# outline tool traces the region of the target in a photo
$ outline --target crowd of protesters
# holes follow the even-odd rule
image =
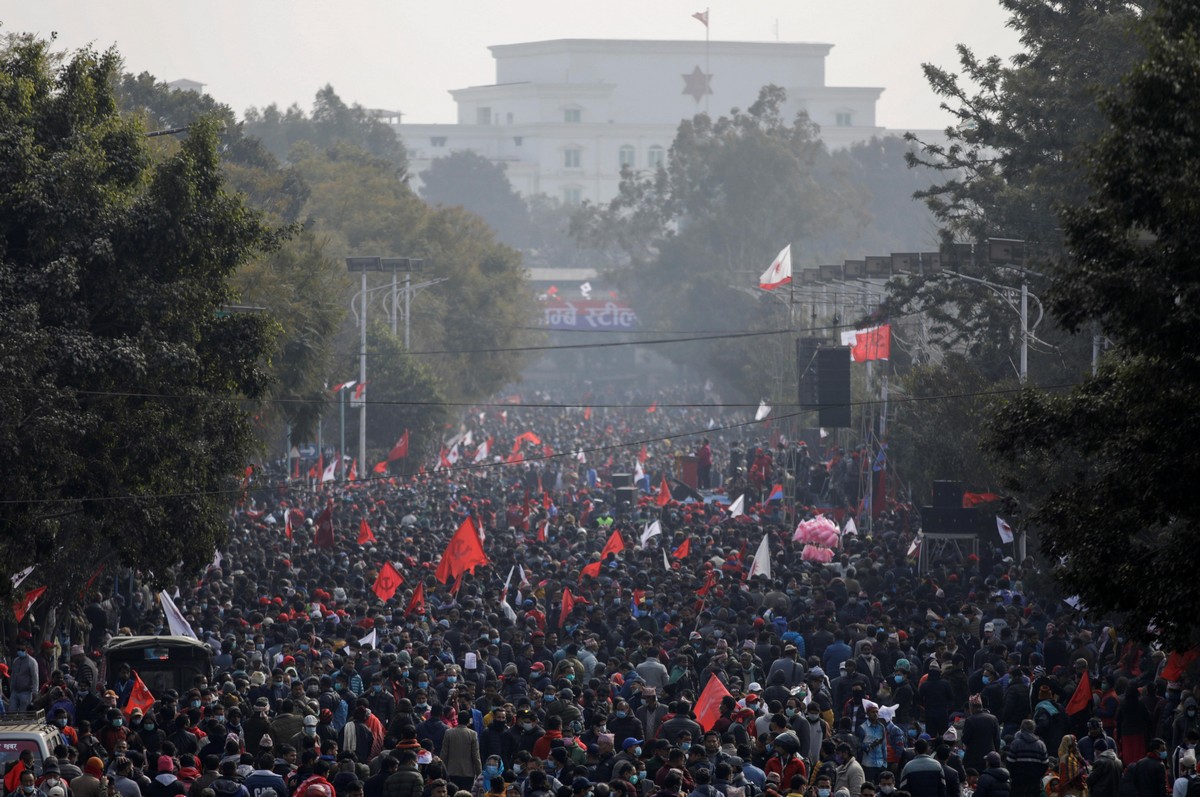
[[[912,554],[916,517],[902,506],[836,502],[837,524],[856,519],[828,564],[806,561],[791,532],[831,491],[798,469],[842,473],[839,490],[852,483],[859,452],[810,451],[762,424],[732,431],[702,410],[670,407],[669,394],[650,412],[486,407],[466,416],[449,469],[298,484],[261,471],[233,517],[219,561],[176,598],[184,620],[213,650],[213,674],[184,691],[155,694],[153,705],[131,707],[135,672],[104,673],[100,651],[107,636],[170,633],[156,594],[136,584],[97,597],[86,613],[91,628],[57,659],[48,648],[20,650],[8,663],[8,710],[42,709],[65,743],[44,761],[28,755],[6,790],[30,797],[450,797],[1068,797],[1198,797],[1193,787],[1200,718],[1180,659],[1087,621],[1054,594],[1032,560],[1015,561],[999,540],[984,540],[978,555],[935,562],[922,574]],[[469,517],[489,562],[452,581],[434,577],[449,541]],[[704,478],[718,500],[661,496],[662,477],[675,474],[675,455],[703,449]],[[614,473],[641,472],[646,490],[628,504],[612,486]],[[759,486],[735,518],[728,508],[757,465]],[[770,575],[750,575],[751,561],[764,535],[770,552]],[[389,562],[403,581],[385,600],[379,594],[380,573]],[[320,523],[332,522],[333,538],[316,545]],[[624,549],[599,559],[615,532]],[[790,485],[783,500],[768,498],[776,482]]]

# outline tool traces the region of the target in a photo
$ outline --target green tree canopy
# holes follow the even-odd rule
[[[1196,643],[1195,618],[1200,608],[1193,578],[1199,563],[1193,535],[1200,518],[1193,491],[1200,476],[1200,461],[1173,450],[1200,434],[1194,398],[1200,385],[1200,344],[1193,332],[1199,322],[1200,274],[1195,220],[1200,200],[1200,111],[1192,88],[1200,83],[1200,16],[1195,1],[1164,0],[1142,30],[1146,56],[1132,70],[1120,89],[1109,94],[1102,105],[1109,127],[1088,152],[1088,199],[1064,213],[1067,254],[1054,264],[1053,310],[1070,331],[1096,322],[1118,347],[1098,375],[1068,393],[1026,392],[1003,408],[990,429],[988,444],[1003,466],[1009,486],[1019,493],[1065,588],[1078,593],[1089,610],[1120,615],[1130,633],[1143,634],[1152,625],[1173,645]]]
[[[450,207],[459,206],[479,216],[490,225],[501,242],[518,249],[527,245],[530,237],[529,212],[524,201],[516,192],[509,181],[503,164],[493,162],[475,152],[467,150],[455,152],[437,159],[420,175],[422,183],[421,194],[428,203]]]
[[[277,248],[281,237],[225,186],[219,159],[216,121],[198,118],[173,155],[153,160],[139,119],[122,119],[113,89],[121,64],[116,52],[81,51],[60,60],[43,40],[14,36],[0,52],[0,320],[0,360],[8,387],[0,397],[0,473],[7,499],[0,508],[4,561],[10,573],[32,564],[36,569],[25,586],[49,585],[50,605],[79,598],[77,591],[98,566],[135,566],[167,584],[178,565],[193,572],[210,560],[255,441],[248,411],[270,386],[266,361],[275,327],[268,316],[219,314],[221,306],[237,299],[229,279],[250,258]]]

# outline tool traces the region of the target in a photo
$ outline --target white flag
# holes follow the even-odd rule
[[[209,567],[218,569],[221,567],[223,560],[223,556],[219,549],[214,551],[214,557],[212,562]]]
[[[1014,539],[1013,531],[1011,527],[1008,523],[998,516],[997,515],[996,520],[998,532],[1003,542],[1007,544],[1012,543]]]
[[[481,443],[477,449],[474,459],[474,462],[478,464],[485,461],[489,455],[489,452],[491,437]]]
[[[335,480],[335,475],[337,467],[337,460],[335,457],[324,470],[321,479],[322,483]]]
[[[645,475],[644,470],[640,462],[641,461],[635,461],[634,470],[634,481],[639,482],[643,479]]]
[[[669,572],[671,571],[671,568],[666,549],[665,545],[661,550],[664,564],[664,569]]]
[[[708,424],[708,430],[712,430],[716,427],[716,423],[714,419],[710,417]]]
[[[657,519],[646,525],[641,536],[641,548],[646,549],[651,538],[661,535],[662,532],[660,523]]]
[[[376,630],[372,629],[368,634],[359,640],[360,647],[369,645],[374,650],[377,646],[377,637]]]
[[[764,419],[769,415],[771,408],[764,400],[761,400],[755,415],[755,421],[760,421]]]
[[[738,517],[744,515],[744,494],[736,499],[729,507],[730,517]]]
[[[514,610],[510,604],[506,600],[501,602],[501,611],[509,622],[516,625],[518,619]]]
[[[162,591],[159,595],[162,608],[166,617],[169,629],[172,636],[183,636],[197,639],[197,636],[172,599],[166,591]]]
[[[845,535],[857,535],[857,528],[854,520],[851,516],[842,532]]]
[[[760,575],[771,578],[771,573],[769,547],[769,536],[765,534],[752,561],[749,571],[747,575],[747,579]]]
[[[15,574],[11,578],[11,583],[14,590],[31,574],[34,568],[33,566],[29,566]]]
[[[772,290],[792,282],[792,268],[790,243],[780,252],[772,263],[760,277],[759,288],[766,290]]]
[[[914,538],[907,551],[906,556],[910,557],[915,555],[919,550],[921,545],[923,534],[920,531]]]

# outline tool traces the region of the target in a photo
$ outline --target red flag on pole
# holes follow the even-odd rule
[[[425,613],[424,582],[418,582],[403,615],[406,617],[416,612]]]
[[[362,545],[372,542],[376,542],[376,539],[371,528],[364,517],[360,521],[359,533],[357,540],[357,544]]]
[[[574,609],[576,601],[569,588],[564,587],[561,600],[561,609],[559,618],[558,627],[562,628],[565,624],[566,620]]]
[[[285,512],[285,520],[284,527],[285,535],[288,540],[292,540],[293,536],[292,517],[292,510],[288,509]]]
[[[1089,708],[1092,702],[1092,692],[1089,674],[1085,669],[1076,688],[1066,707],[1066,714],[1071,715],[1076,714]]]
[[[710,678],[699,697],[694,708],[696,720],[705,732],[711,730],[720,716],[720,709],[723,698],[731,695],[724,685],[715,674],[710,674]]]
[[[406,429],[389,452],[385,460],[375,465],[373,469],[375,473],[385,473],[391,462],[407,457],[409,450],[409,430]]]
[[[34,589],[27,592],[24,597],[13,606],[13,611],[18,624],[22,621],[32,606],[41,596],[46,591],[47,587],[43,586]]]
[[[20,792],[20,783],[21,775],[25,770],[25,763],[18,758],[16,762],[8,772],[4,776],[4,785],[7,792],[11,794]]]
[[[655,499],[658,506],[666,506],[671,500],[671,495],[668,483],[664,474],[662,478],[658,494]]]
[[[590,406],[585,408],[583,416],[585,421],[590,421],[592,414],[592,409]]]
[[[690,553],[690,537],[684,540],[672,553],[673,557],[681,560],[686,558]]]
[[[615,554],[625,549],[625,546],[618,530],[614,530],[611,534],[601,552],[599,561],[593,563],[585,566],[581,572],[581,581],[583,575],[588,575],[595,579],[599,576],[601,565],[607,558],[609,554]]]
[[[474,572],[475,567],[489,564],[473,520],[467,516],[449,542],[438,565],[435,576],[440,582],[444,583],[464,572]]]
[[[314,545],[319,548],[331,548],[335,546],[335,541],[332,517],[332,502],[330,502],[317,518],[314,539]]]
[[[133,709],[140,709],[144,714],[148,714],[155,702],[155,698],[136,671],[133,671],[134,682],[126,705],[123,710],[126,719],[130,719]]]
[[[973,508],[979,504],[996,502],[1000,500],[1001,496],[997,494],[989,492],[981,493],[963,492],[962,508]]]
[[[403,578],[397,569],[389,562],[385,562],[378,575],[372,590],[381,601],[385,602],[391,599],[397,590],[403,583]]]

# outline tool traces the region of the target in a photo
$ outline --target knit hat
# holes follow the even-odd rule
[[[157,771],[161,773],[165,772],[170,773],[175,771],[175,763],[171,756],[165,755],[160,755],[157,761]]]
[[[86,773],[94,777],[98,778],[103,774],[104,768],[103,762],[99,757],[92,756],[87,761],[84,768]]]

